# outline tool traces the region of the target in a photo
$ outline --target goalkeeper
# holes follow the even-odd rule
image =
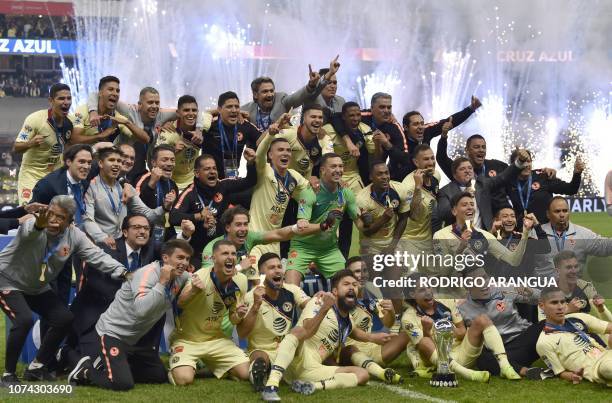
[[[354,194],[350,189],[343,187],[341,183],[344,167],[341,157],[334,153],[323,154],[320,165],[320,187],[315,200],[309,202],[303,199],[299,201],[297,220],[305,219],[314,224],[320,224],[324,232],[308,235],[294,235],[290,245],[285,282],[299,286],[304,276],[308,271],[311,264],[315,264],[318,270],[326,279],[330,279],[335,273],[343,269],[345,265],[345,260],[338,246],[337,230],[345,210],[359,229],[363,229],[363,223],[360,217]]]

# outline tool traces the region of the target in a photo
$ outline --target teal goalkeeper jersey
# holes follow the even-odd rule
[[[249,230],[247,234],[245,242],[240,249],[237,250],[238,259],[238,263],[249,255],[251,249],[255,246],[264,243],[264,236],[265,232],[253,231]],[[203,250],[202,257],[202,268],[207,268],[213,266],[212,255],[213,247],[216,242],[220,240],[226,239],[226,235],[222,235],[212,240],[207,244]]]
[[[359,215],[359,210],[356,203],[354,193],[348,188],[339,187],[337,191],[333,192],[329,192],[321,182],[320,189],[313,204],[308,205],[308,201],[300,200],[300,206],[297,217],[299,219],[306,219],[311,223],[317,224],[324,222],[330,212],[336,210],[341,213],[336,220],[333,227],[326,231],[312,235],[302,236],[298,235],[294,236],[291,242],[292,246],[310,248],[308,249],[327,250],[337,248],[337,230],[344,212],[348,212],[349,217],[354,221]]]

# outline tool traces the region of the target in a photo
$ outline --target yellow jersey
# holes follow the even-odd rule
[[[292,152],[289,168],[295,170],[307,180],[312,176],[312,170],[323,154],[334,152],[333,144],[330,137],[327,134],[319,135],[317,144],[307,146],[298,134],[299,127],[292,127],[290,128],[281,130],[275,137],[284,138],[289,142]]]
[[[407,308],[401,318],[402,327],[408,335],[413,345],[415,345],[419,343],[423,337],[423,330],[421,322],[421,317],[425,316],[429,316],[434,322],[443,319],[450,320],[453,324],[457,325],[464,321],[458,309],[456,301],[453,299],[441,299],[439,300],[435,300],[434,311],[432,315],[427,314],[417,305],[407,304]],[[456,347],[462,342],[456,339],[453,346]]]
[[[342,136],[336,133],[336,132],[331,124],[327,124],[323,126],[323,128],[332,141],[334,152],[340,156],[344,165],[344,171],[342,179],[351,190],[356,193],[364,187],[359,172],[358,159],[352,156],[349,152]],[[375,146],[373,139],[371,127],[363,123],[359,123],[358,129],[362,136],[369,155],[374,154]]]
[[[406,227],[401,239],[424,240],[428,240],[432,239],[431,221],[433,210],[436,205],[436,195],[440,181],[440,174],[436,171],[434,171],[431,191],[422,186],[421,193],[421,210],[417,217],[411,216]],[[411,204],[415,190],[414,171],[405,177],[402,183],[406,187],[409,199]]]
[[[248,337],[248,351],[258,350],[267,351],[275,351],[281,341],[289,332],[292,326],[293,319],[298,307],[305,303],[309,298],[302,289],[292,284],[284,283],[279,293],[279,297],[275,300],[270,300],[265,294],[260,308],[257,313],[256,321],[254,326]],[[253,289],[246,294],[245,303],[249,308],[253,305],[254,299]]]
[[[592,333],[601,334],[605,333],[608,323],[585,313],[576,313],[566,319],[563,326],[553,325],[546,322],[537,342],[536,347],[538,353],[549,368],[557,375],[565,371],[571,371],[575,372],[583,368],[585,372],[585,377],[589,378],[589,371],[605,351],[605,347],[592,337]]]
[[[221,327],[224,316],[234,314],[238,305],[242,303],[247,291],[247,278],[242,274],[237,272],[225,288],[220,285],[212,268],[203,268],[194,273],[204,282],[204,289],[197,293],[187,302],[177,320],[177,326],[172,336],[172,340],[184,340],[196,342],[202,342],[226,338]]]
[[[402,183],[390,180],[389,191],[381,194],[374,194],[371,184],[359,191],[356,196],[357,205],[362,213],[362,218],[364,213],[371,213],[374,222],[383,215],[386,208],[392,207],[396,213],[381,229],[371,236],[366,236],[360,232],[360,241],[362,253],[373,253],[380,252],[391,244],[393,237],[393,233],[398,220],[398,214],[402,214],[410,211],[410,204],[406,188]]]
[[[304,205],[314,201],[316,197],[307,180],[295,170],[288,169],[286,177],[282,178],[274,172],[273,168],[267,161],[267,153],[273,137],[267,134],[258,147],[256,153],[257,185],[255,185],[251,201],[249,231],[271,231],[281,227],[284,216],[290,197],[297,201],[304,200]]]
[[[92,126],[89,119],[89,110],[88,105],[84,104],[77,107],[75,114],[74,127],[75,129],[79,128],[84,130],[83,134],[86,136],[93,136],[104,131],[107,126],[111,124],[111,120],[106,120],[98,126]],[[133,143],[132,132],[124,125],[118,125],[118,133],[114,138],[113,135],[109,136],[105,141],[112,141],[114,144]],[[128,117],[122,115],[115,110],[115,116],[124,119],[128,119]]]
[[[158,137],[156,145],[167,144],[175,147],[181,140],[185,145],[181,151],[175,153],[175,167],[173,171],[172,179],[176,182],[177,186],[181,191],[188,187],[194,181],[194,167],[195,159],[200,155],[201,151],[200,147],[185,139],[177,130],[177,122],[175,121],[172,125],[175,130],[162,130]]]

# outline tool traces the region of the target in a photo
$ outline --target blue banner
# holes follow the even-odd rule
[[[22,39],[0,38],[0,54],[29,54],[65,56],[71,56],[76,54],[76,41],[70,40],[40,39]]]

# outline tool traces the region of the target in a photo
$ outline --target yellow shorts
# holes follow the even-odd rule
[[[321,358],[318,352],[309,350],[302,347],[289,367],[286,372],[285,378],[287,382],[291,382],[294,380],[298,380],[316,382],[327,380],[333,378],[336,372],[340,368],[337,366],[329,366],[321,364]]]
[[[483,346],[481,345],[477,347],[476,346],[472,346],[468,339],[467,334],[459,345],[455,345],[451,352],[451,357],[457,361],[458,363],[467,368],[473,368],[474,365],[477,359],[480,355],[482,351]]]
[[[17,186],[18,192],[18,204],[22,205],[31,201],[33,189],[36,184],[40,178],[36,178],[29,175],[25,174],[23,175],[19,175]]]
[[[170,361],[170,370],[182,366],[192,366],[195,370],[197,360],[201,359],[217,378],[223,377],[229,370],[238,365],[249,362],[247,355],[229,339],[217,339],[212,341],[202,342],[193,342],[182,340],[175,340],[172,344]]]
[[[350,338],[349,337],[345,345],[350,346],[354,346],[358,348],[360,352],[365,354],[370,357],[373,361],[379,365],[383,365],[385,364],[382,357],[382,346],[374,343],[367,342],[362,342],[356,341]]]
[[[243,272],[247,277],[248,280],[259,280],[258,262],[260,257],[265,253],[270,252],[275,253],[280,256],[280,243],[272,243],[270,244],[260,244],[253,247],[249,252],[249,258],[251,258],[252,265],[250,269]]]
[[[604,350],[593,365],[584,369],[584,378],[594,383],[604,384],[608,386],[612,386],[612,381],[601,378],[599,374],[599,369],[601,365],[605,362],[608,367],[612,366],[612,350]]]

